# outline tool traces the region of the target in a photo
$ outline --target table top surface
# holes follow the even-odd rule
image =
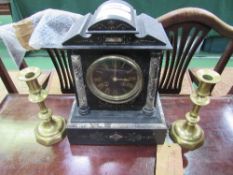
[[[156,161],[156,146],[102,146],[80,145],[70,145],[66,137],[62,142],[50,147],[46,147],[36,143],[33,130],[39,120],[36,115],[39,109],[37,105],[29,103],[26,95],[9,95],[0,105],[0,174],[3,175],[7,174],[28,175],[38,174],[43,175],[61,175],[65,174],[88,175],[153,175]],[[185,170],[185,174],[196,175],[222,175],[232,175],[233,171],[233,96],[224,97],[212,98],[209,106],[202,108],[200,114],[201,118],[200,125],[205,131],[205,142],[202,147],[194,151],[183,152],[183,161]],[[162,96],[161,100],[165,115],[168,125],[179,118],[183,118],[184,114],[191,109],[192,104],[187,96]],[[54,112],[57,115],[68,117],[74,97],[71,95],[54,95],[47,98],[46,103]]]

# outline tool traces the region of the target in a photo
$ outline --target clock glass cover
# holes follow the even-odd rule
[[[142,88],[142,72],[138,64],[133,60],[128,57],[119,55],[107,55],[109,56],[104,56],[98,59],[91,64],[87,70],[86,79],[88,87],[93,94],[102,100],[107,102],[112,103],[118,104],[127,102],[135,98],[140,92]]]

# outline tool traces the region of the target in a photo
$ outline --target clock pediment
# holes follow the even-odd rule
[[[99,7],[97,9],[91,19],[87,30],[88,30],[89,33],[95,33],[95,31],[109,31],[113,32],[122,31],[127,31],[136,32],[136,21],[135,23],[136,12],[131,5],[126,2],[117,0],[112,0],[114,1],[108,1],[104,3]]]
[[[172,47],[162,26],[157,20],[145,14],[136,15],[136,12],[131,5],[123,1],[115,0],[104,2],[98,9],[97,9],[93,15],[91,14],[86,15],[82,21],[80,21],[80,29],[74,29],[73,33],[77,33],[75,35],[63,43],[64,47],[67,48],[71,47],[78,49],[115,49],[122,48],[141,49],[139,48],[148,49],[155,49],[159,50],[163,49],[171,49]]]

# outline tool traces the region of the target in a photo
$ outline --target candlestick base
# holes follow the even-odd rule
[[[173,123],[170,129],[170,131],[169,133],[172,140],[180,145],[184,148],[191,150],[197,149],[198,148],[203,145],[204,141],[204,133],[202,129],[198,124],[194,125],[189,125],[187,121],[185,120],[177,120],[177,121]]]
[[[66,123],[64,118],[59,116],[52,116],[52,120],[49,122],[41,122],[36,126],[35,131],[35,135],[37,142],[41,144],[46,146],[50,146],[61,141],[65,136],[65,131],[66,125],[65,125]]]

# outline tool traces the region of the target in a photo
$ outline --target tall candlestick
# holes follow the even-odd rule
[[[193,106],[190,112],[186,113],[185,118],[187,119],[185,120],[178,120],[173,123],[170,130],[170,135],[173,141],[176,142],[183,147],[187,149],[193,150],[201,146],[204,142],[204,132],[202,128],[196,123],[198,123],[200,119],[199,112],[201,107],[209,104],[210,100],[209,96],[210,94],[210,87],[220,81],[220,75],[216,72],[212,70],[208,69],[202,69],[198,71],[197,72],[197,77],[199,81],[199,84],[197,90],[193,92],[190,96],[190,98],[193,104]]]
[[[35,135],[37,142],[43,145],[48,146],[52,145],[62,140],[65,136],[65,125],[66,123],[64,118],[62,117],[53,115],[51,109],[47,108],[44,101],[47,97],[48,94],[46,90],[43,90],[38,82],[37,78],[40,76],[41,72],[39,68],[33,67],[28,67],[24,69],[20,72],[20,74],[19,79],[26,82],[29,88],[29,95],[28,99],[33,103],[37,103],[40,109],[40,113],[39,111],[38,116],[41,120],[40,123],[36,126],[35,131]]]

